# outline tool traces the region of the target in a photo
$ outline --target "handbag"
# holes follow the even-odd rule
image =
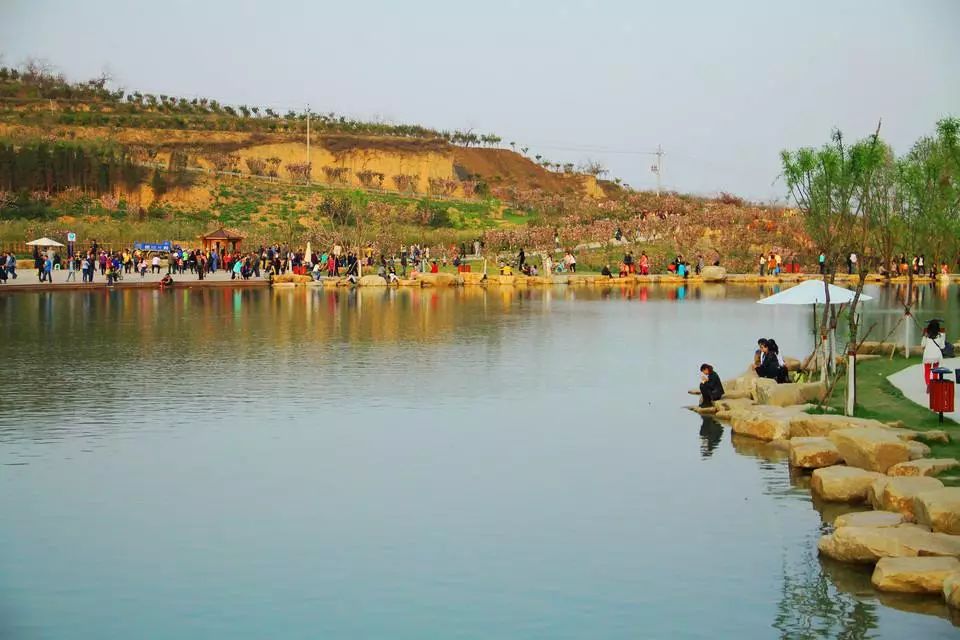
[[[942,354],[944,358],[951,358],[955,357],[955,348],[953,343],[946,341],[944,347],[940,349]]]

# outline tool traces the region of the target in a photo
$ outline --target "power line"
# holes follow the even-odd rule
[[[564,151],[603,153],[619,154],[640,155],[657,156],[659,152],[662,156],[662,151],[648,151],[636,150],[614,149],[599,147],[575,146],[546,145],[530,141],[529,146],[541,149]]]

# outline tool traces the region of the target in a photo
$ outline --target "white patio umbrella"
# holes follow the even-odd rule
[[[787,290],[756,301],[760,304],[774,305],[778,304],[799,305],[824,304],[826,300],[823,280],[808,280]],[[850,290],[830,284],[826,284],[829,289],[830,304],[849,304],[853,302],[855,293]],[[873,300],[871,296],[861,294],[860,301],[866,301]]]
[[[66,246],[61,243],[46,237],[40,238],[26,243],[27,246],[50,247],[62,247]]]
[[[823,304],[827,302],[823,280],[808,280],[792,288],[757,301],[758,304],[773,305],[812,305],[816,317],[816,304]],[[847,414],[852,416],[855,400],[855,357],[848,354],[847,383]],[[829,291],[829,305],[846,304],[852,304],[855,296],[855,291],[829,284],[825,285]],[[827,376],[827,362],[833,358],[833,348],[827,349],[823,343],[823,350],[821,361],[822,380],[825,381]],[[859,301],[870,301],[872,297],[861,293]],[[836,342],[835,332],[830,336],[832,344]]]

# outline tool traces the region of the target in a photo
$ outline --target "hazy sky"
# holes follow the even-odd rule
[[[760,199],[783,198],[777,154],[781,148],[822,144],[836,125],[852,138],[869,135],[882,117],[884,137],[901,152],[945,114],[960,115],[960,0],[773,2],[769,0],[731,2],[562,0],[459,2],[433,0],[309,2],[162,0],[95,0],[88,2],[41,0],[0,0],[0,51],[8,65],[32,56],[48,59],[72,79],[91,77],[108,67],[120,87],[187,97],[205,96],[229,103],[333,111],[353,116],[496,133],[554,161],[598,160],[636,188],[653,186],[652,157],[639,154],[663,144],[665,187],[707,194],[725,190]]]

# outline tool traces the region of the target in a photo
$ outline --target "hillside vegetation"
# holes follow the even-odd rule
[[[440,131],[417,125],[364,122],[329,113],[310,115],[310,156],[307,160],[307,113],[279,113],[261,107],[223,105],[212,99],[189,99],[111,89],[107,77],[74,84],[41,65],[28,64],[18,69],[0,68],[0,243],[16,243],[35,235],[63,236],[68,230],[109,242],[164,239],[188,241],[209,228],[226,225],[247,234],[253,242],[324,242],[337,235],[348,239],[360,227],[365,237],[386,246],[407,242],[453,244],[479,238],[496,250],[552,248],[557,234],[565,247],[610,240],[618,228],[631,239],[639,239],[652,255],[696,254],[746,266],[758,251],[778,250],[786,256],[811,252],[800,220],[790,210],[752,205],[730,195],[715,200],[671,194],[660,197],[627,189],[617,180],[602,180],[607,170],[592,162],[581,168],[527,155],[527,148],[492,134]]]

